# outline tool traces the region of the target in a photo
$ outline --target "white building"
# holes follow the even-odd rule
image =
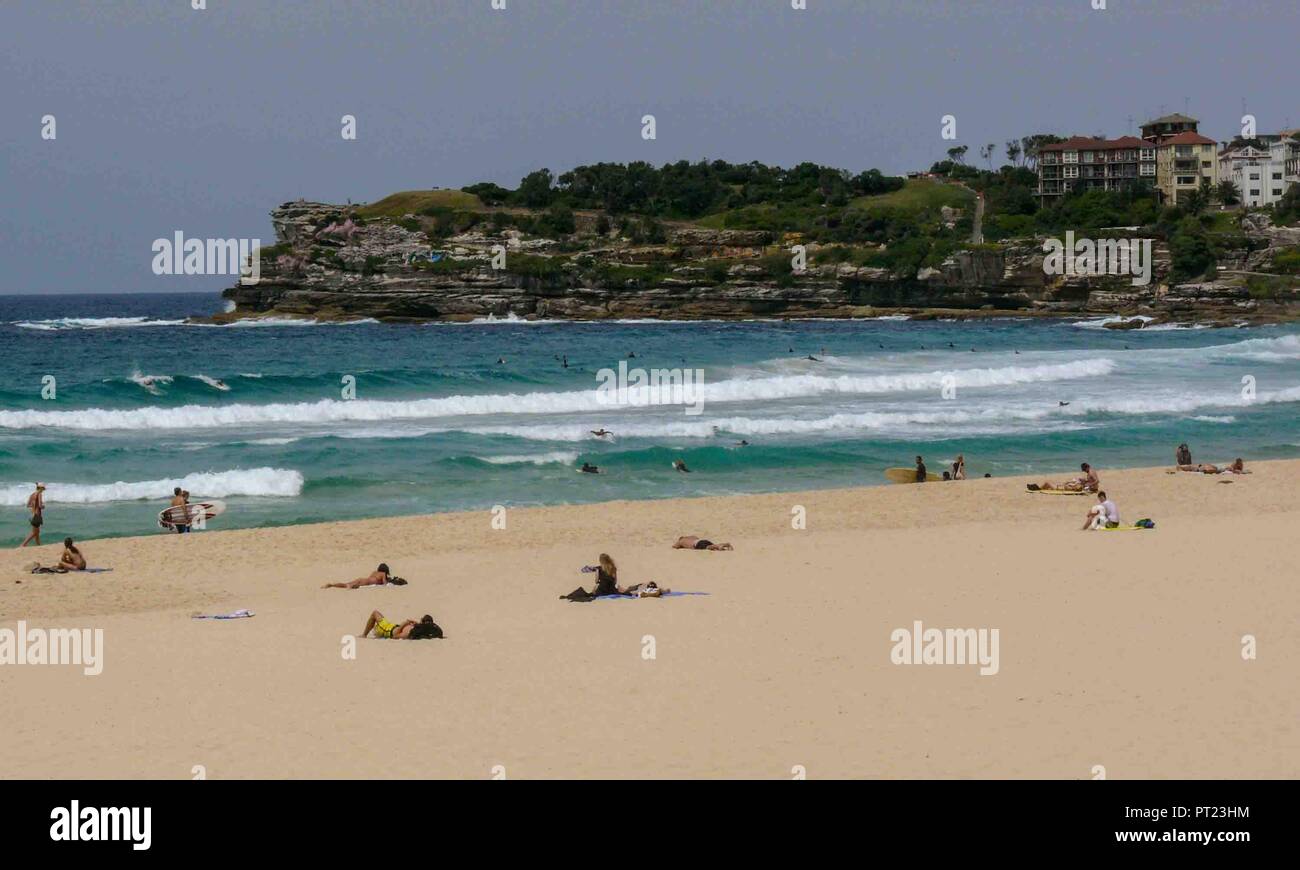
[[[1292,138],[1279,138],[1262,148],[1252,144],[1229,145],[1219,152],[1219,180],[1231,180],[1236,186],[1244,206],[1255,208],[1271,205],[1280,200],[1288,187],[1298,179],[1294,174],[1288,180],[1288,159],[1291,169],[1295,169],[1299,156],[1294,152],[1300,149],[1300,143]]]

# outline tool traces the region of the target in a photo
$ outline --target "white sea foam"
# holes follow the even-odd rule
[[[301,494],[304,481],[302,474],[295,470],[263,467],[252,469],[239,469],[217,472],[193,473],[180,478],[102,484],[46,483],[45,499],[49,503],[93,504],[170,498],[176,485],[190,491],[193,498],[213,498],[239,496],[292,497]],[[23,506],[33,490],[30,483],[0,484],[0,506]]]
[[[157,320],[146,317],[69,318],[16,321],[12,323],[20,328],[48,331],[167,326],[182,325],[184,320]]]
[[[323,400],[314,403],[234,404],[226,406],[190,405],[168,408],[0,411],[0,429],[51,427],[78,430],[152,430],[286,424],[382,421],[501,414],[547,414],[609,411],[608,396],[594,390],[458,396],[400,401],[360,400],[347,401]],[[947,384],[963,389],[1009,386],[1038,382],[1101,377],[1113,371],[1116,363],[1108,359],[1091,359],[1065,363],[1022,367],[958,369],[883,375],[791,375],[763,378],[740,378],[705,384],[700,392],[704,402],[718,403],[785,400],[830,395],[865,395],[942,389]],[[630,393],[648,393],[643,387]]]
[[[493,464],[530,464],[534,465],[557,464],[573,464],[577,459],[579,454],[575,452],[561,451],[555,451],[540,454],[526,455],[507,455],[479,457],[483,461]]]

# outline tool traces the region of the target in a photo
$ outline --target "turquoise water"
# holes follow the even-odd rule
[[[0,297],[0,533],[18,542],[26,531],[25,501],[34,480],[46,481],[48,539],[151,533],[173,485],[227,502],[213,529],[468,509],[881,484],[884,467],[909,465],[919,452],[934,472],[963,452],[972,475],[1069,470],[1085,459],[1101,468],[1169,464],[1176,444],[1187,440],[1199,462],[1300,456],[1300,331],[1293,327],[1110,331],[1097,321],[871,322],[532,323],[189,326],[184,317],[221,310],[222,300],[208,295]],[[703,371],[702,414],[688,415],[682,405],[611,405],[601,402],[597,370],[628,366]],[[55,398],[41,399],[43,377],[54,376]],[[355,378],[355,400],[341,397],[345,375]],[[1243,377],[1254,378],[1254,399],[1243,400]],[[602,476],[578,473],[583,461],[601,466]],[[681,475],[670,467],[680,457],[693,472]],[[615,434],[602,440],[588,431],[602,426]]]

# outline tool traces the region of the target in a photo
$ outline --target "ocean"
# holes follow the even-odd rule
[[[783,491],[884,484],[883,468],[910,465],[919,453],[934,473],[963,453],[971,476],[1069,472],[1084,460],[1105,468],[1172,464],[1175,446],[1186,440],[1198,461],[1300,457],[1300,329],[1293,325],[1248,328],[1107,330],[1102,319],[942,321],[534,322],[398,325],[364,322],[344,325],[278,321],[222,326],[186,325],[185,317],[219,312],[225,303],[216,294],[0,296],[0,533],[16,545],[28,531],[24,504],[35,480],[47,483],[45,540],[161,533],[156,518],[176,485],[229,506],[209,528],[235,528],[512,506]],[[700,371],[703,378],[698,415],[681,405],[609,405],[598,373],[627,368]],[[579,473],[583,462],[599,465],[604,474]],[[680,458],[692,473],[672,469]]]

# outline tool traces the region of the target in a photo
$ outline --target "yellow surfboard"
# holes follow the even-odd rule
[[[884,475],[890,482],[899,484],[912,483],[916,483],[916,472],[915,468],[908,468],[900,467],[885,469]],[[931,473],[927,473],[926,482],[941,481],[942,476]]]

